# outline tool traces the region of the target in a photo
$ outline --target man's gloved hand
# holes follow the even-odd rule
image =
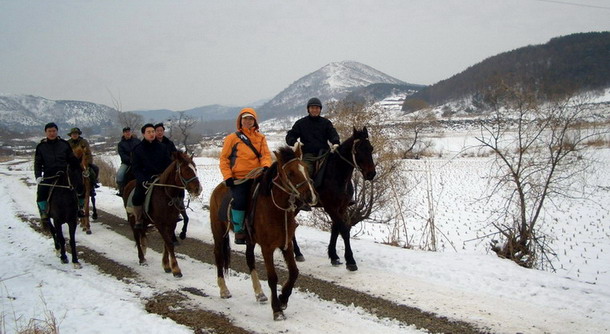
[[[37,179],[36,177],[36,182],[37,184],[41,184],[43,181],[43,177],[38,177]]]
[[[335,153],[337,150],[339,146],[339,144],[332,144],[331,147],[330,151],[331,153]]]
[[[231,177],[225,180],[225,184],[227,187],[231,187],[234,186],[234,179],[235,178]]]

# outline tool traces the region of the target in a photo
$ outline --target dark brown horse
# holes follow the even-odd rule
[[[93,204],[93,209],[94,219],[98,218],[97,217],[97,212],[95,206],[95,200],[92,194],[92,182],[90,173],[91,169],[88,165],[84,158],[85,154],[83,148],[80,146],[76,146],[73,150],[74,155],[79,159],[83,173],[82,177],[83,181],[84,192],[81,196],[83,197],[84,201],[83,212],[84,210],[85,216],[80,218],[80,225],[83,231],[87,234],[92,234],[90,223],[90,200]]]
[[[57,175],[49,177],[45,177],[41,185],[50,187],[48,200],[49,210],[49,217],[53,220],[48,222],[48,227],[53,237],[55,249],[59,256],[62,263],[68,263],[68,259],[66,255],[65,239],[63,234],[62,227],[63,223],[68,223],[70,249],[71,248],[72,261],[74,268],[81,268],[77,254],[75,236],[77,225],[77,221],[78,201],[77,194],[83,191],[82,175],[82,169],[76,168],[68,168],[64,171],[60,171]]]
[[[164,241],[164,248],[162,262],[163,269],[168,273],[172,272],[175,277],[183,277],[174,252],[174,246],[172,239],[178,217],[183,207],[184,189],[192,196],[198,197],[202,189],[197,174],[196,166],[189,155],[181,152],[172,153],[173,161],[159,177],[157,182],[150,185],[151,189],[150,205],[144,214],[144,229],[135,229],[135,219],[128,204],[129,195],[135,187],[135,180],[130,181],[125,187],[123,195],[124,204],[133,233],[136,244],[140,265],[146,265],[145,253],[147,245],[146,226],[150,224],[155,226]]]
[[[322,207],[330,217],[332,221],[330,242],[328,248],[328,255],[333,266],[337,266],[341,264],[336,248],[337,239],[340,234],[344,242],[346,267],[350,271],[358,270],[350,244],[350,231],[352,226],[347,223],[345,218],[348,206],[353,194],[353,188],[351,184],[352,174],[355,169],[359,170],[365,180],[372,180],[376,174],[375,166],[372,155],[373,147],[369,140],[367,130],[365,126],[362,130],[353,129],[352,136],[339,145],[335,153],[329,153],[322,182],[315,188],[319,196],[319,201],[317,207]],[[294,248],[297,260],[304,262],[304,258],[297,243],[295,237]]]
[[[249,204],[248,212],[254,210],[249,239],[246,249],[247,266],[249,267],[256,300],[263,303],[267,298],[262,291],[255,265],[254,248],[256,244],[260,245],[268,277],[268,284],[271,290],[271,304],[275,321],[285,319],[283,311],[287,306],[288,300],[298,275],[298,270],[293,252],[292,240],[296,227],[296,223],[294,219],[296,207],[295,202],[301,201],[314,204],[317,198],[310,179],[307,174],[306,167],[301,160],[302,153],[299,145],[294,148],[284,147],[274,153],[277,160],[262,176],[258,188],[258,198]],[[210,219],[214,240],[214,250],[217,269],[217,280],[220,290],[221,298],[230,298],[231,296],[224,279],[224,273],[228,270],[230,262],[230,245],[229,232],[232,227],[228,220],[221,218],[221,208],[223,200],[229,192],[229,188],[222,183],[213,190],[210,201]],[[278,278],[275,268],[273,256],[274,250],[280,248],[289,272],[288,280],[284,284],[278,298],[277,289]]]

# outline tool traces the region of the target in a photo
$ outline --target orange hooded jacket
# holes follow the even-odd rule
[[[251,148],[247,145],[234,133],[232,133],[225,137],[223,148],[220,155],[220,169],[224,180],[232,177],[238,179],[243,179],[253,169],[259,167],[267,167],[271,166],[272,162],[271,154],[264,135],[258,131],[258,124],[257,115],[254,109],[250,108],[245,108],[240,111],[236,121],[236,127],[238,131],[242,131],[248,138],[261,155],[260,160],[256,155]],[[241,129],[241,118],[244,113],[248,113],[253,115],[255,119],[255,125],[250,129]]]

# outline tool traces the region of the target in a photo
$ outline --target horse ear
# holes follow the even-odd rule
[[[273,151],[274,154],[276,158],[276,160],[279,166],[281,163],[281,161],[280,156],[277,151]]]
[[[301,144],[302,143],[297,141],[294,146],[293,150],[295,153],[296,157],[302,160],[303,152],[302,154]]]

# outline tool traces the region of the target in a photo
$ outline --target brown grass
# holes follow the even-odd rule
[[[117,187],[116,182],[116,175],[117,171],[112,165],[105,161],[101,159],[97,159],[94,163],[98,165],[100,172],[98,177],[101,184],[105,186],[116,188]]]

